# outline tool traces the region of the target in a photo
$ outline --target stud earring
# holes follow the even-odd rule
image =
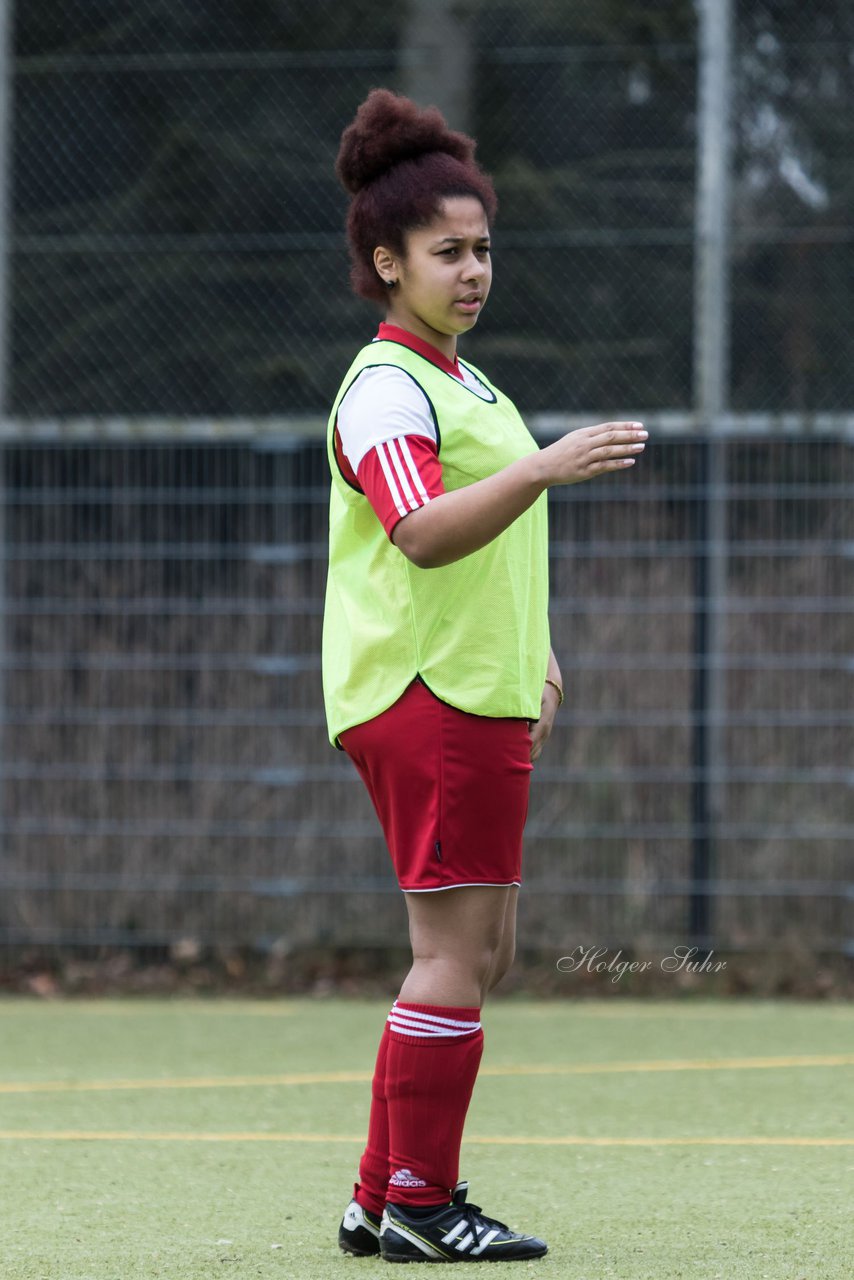
[[[387,279],[384,283],[388,289],[393,289],[398,281]]]

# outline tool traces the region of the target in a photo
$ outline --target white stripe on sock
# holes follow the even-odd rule
[[[463,1020],[458,1020],[409,1009],[405,1006],[399,1006],[396,1001],[395,1013],[397,1017],[404,1017],[413,1018],[425,1023],[430,1023],[453,1028],[463,1028],[469,1030],[478,1029],[481,1025],[479,1021]]]
[[[427,1034],[433,1034],[438,1036],[451,1035],[469,1035],[480,1029],[480,1024],[476,1023],[466,1027],[443,1027],[423,1022],[418,1019],[404,1019],[396,1015],[388,1019],[395,1025],[396,1029],[404,1029],[410,1027],[414,1030],[419,1030]]]
[[[433,1031],[421,1031],[410,1027],[406,1025],[400,1025],[390,1021],[391,1030],[395,1031],[403,1035],[420,1038],[443,1038]],[[449,1033],[447,1038],[456,1038],[461,1037],[464,1033]]]
[[[438,1029],[433,1027],[425,1028],[421,1025],[397,1020],[389,1017],[388,1021],[392,1030],[396,1031],[401,1034],[425,1038],[459,1038],[473,1034],[473,1031],[461,1030]]]
[[[474,1034],[481,1029],[480,1021],[462,1022],[450,1019],[443,1020],[437,1019],[432,1015],[422,1015],[401,1009],[396,1006],[389,1015],[387,1020],[393,1030],[399,1033],[422,1037],[445,1037],[458,1038]]]

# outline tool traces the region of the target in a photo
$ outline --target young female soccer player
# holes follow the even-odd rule
[[[564,692],[548,629],[547,489],[630,467],[643,449],[646,434],[638,423],[609,423],[576,431],[539,450],[512,403],[480,371],[457,357],[457,338],[475,325],[491,290],[490,229],[497,203],[491,181],[474,161],[474,141],[448,129],[440,113],[383,90],[374,90],[342,136],[336,172],[352,198],[347,224],[355,292],[385,306],[385,320],[346,374],[330,415],[328,449],[332,475],[329,569],[323,635],[323,679],[330,740],[348,753],[364,782],[380,820],[408,911],[414,961],[385,1025],[374,1074],[368,1137],[353,1195],[338,1234],[342,1250],[395,1262],[525,1260],[545,1254],[544,1241],[510,1229],[466,1201],[467,1184],[457,1182],[462,1129],[482,1053],[481,1005],[512,962],[530,773],[547,740]]]

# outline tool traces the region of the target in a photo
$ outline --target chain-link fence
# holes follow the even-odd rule
[[[5,173],[9,179],[0,298],[5,339],[0,940],[10,944],[163,945],[185,936],[220,945],[398,942],[406,932],[378,829],[358,777],[324,739],[319,667],[328,477],[318,430],[350,356],[374,330],[375,313],[347,293],[342,198],[331,171],[339,133],[369,88],[380,82],[441,103],[454,123],[471,129],[500,192],[494,295],[465,352],[515,398],[539,436],[631,411],[652,427],[649,454],[630,477],[551,493],[552,622],[570,697],[534,779],[522,941],[552,944],[692,938],[721,945],[851,950],[854,731],[852,594],[854,194],[854,20],[844,3],[737,3],[730,32],[714,25],[725,6],[664,3],[389,5],[76,3],[7,5]]]
[[[355,769],[326,742],[318,670],[325,563],[326,461],[321,445],[286,448],[255,441],[240,445],[22,445],[8,448],[3,937],[8,940],[158,945],[186,935],[223,944],[393,943],[404,935],[404,921],[376,821]],[[854,468],[850,447],[834,441],[729,445],[729,556],[720,708],[706,705],[707,443],[675,438],[651,449],[637,475],[552,493],[552,620],[569,697],[535,775],[529,826],[524,938],[555,946],[582,938],[619,941],[708,935],[720,945],[845,947],[851,937],[852,713],[850,507]],[[723,734],[715,771],[704,757],[705,723],[712,716]]]
[[[22,418],[118,415],[213,416],[324,413],[352,350],[374,321],[372,309],[348,296],[342,229],[344,198],[332,174],[337,138],[369,88],[381,82],[438,100],[479,138],[479,156],[496,178],[501,204],[496,233],[497,288],[468,351],[529,411],[587,412],[611,405],[647,411],[694,410],[695,297],[700,49],[694,3],[491,4],[412,1],[408,6],[282,3],[192,5],[184,1],[29,2],[15,5],[7,159],[12,181],[9,410]],[[727,407],[739,412],[850,413],[854,398],[850,208],[854,199],[852,13],[846,1],[739,0],[722,99],[729,111],[732,182],[726,233],[731,283],[732,378]],[[469,50],[462,62],[448,59],[451,46]]]

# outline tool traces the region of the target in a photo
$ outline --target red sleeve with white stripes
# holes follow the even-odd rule
[[[444,492],[441,467],[436,442],[422,435],[413,434],[399,437],[378,444],[365,454],[357,470],[358,481],[389,538],[397,522],[411,511],[419,508]]]

